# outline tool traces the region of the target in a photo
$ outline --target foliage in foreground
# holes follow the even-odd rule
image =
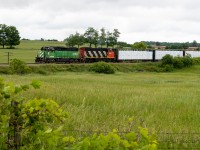
[[[80,150],[94,150],[92,149],[99,150],[113,150],[117,149],[122,150],[137,150],[141,149],[148,150],[156,150],[157,148],[157,143],[156,139],[155,134],[150,135],[147,128],[138,127],[139,132],[137,135],[135,132],[131,131],[123,135],[122,135],[115,130],[114,130],[106,135],[101,134],[103,133],[97,134],[96,133],[91,136],[89,136],[76,143],[74,138],[64,138],[65,141],[68,142],[69,146],[72,142],[73,145],[68,147],[71,149]]]
[[[33,81],[30,85],[16,85],[9,83],[4,83],[2,79],[0,79],[0,134],[1,132],[0,141],[0,149],[17,150],[27,150],[25,149],[33,150],[37,149],[60,150],[68,149],[81,150],[90,150],[95,149],[99,150],[110,149],[123,149],[127,150],[138,149],[144,149],[153,150],[157,149],[157,143],[156,138],[154,134],[149,134],[147,128],[141,128],[140,126],[138,133],[130,131],[123,135],[114,130],[114,131],[104,135],[102,133],[82,138],[82,139],[71,137],[67,135],[64,135],[64,130],[63,126],[66,122],[67,115],[55,101],[47,99],[39,99],[27,100],[21,97],[17,96],[20,92],[28,90],[31,86],[37,89],[41,86],[37,81]]]
[[[26,149],[37,149],[35,148],[43,149],[41,148],[49,149],[48,146],[53,147],[51,148],[56,148],[58,143],[55,143],[55,138],[62,138],[59,136],[53,136],[58,134],[61,129],[60,123],[62,123],[66,117],[66,113],[62,111],[57,103],[52,100],[39,99],[35,99],[27,101],[23,98],[17,97],[20,92],[28,90],[31,86],[38,89],[40,85],[37,81],[33,81],[30,85],[25,85],[17,86],[13,84],[9,83],[8,84],[4,83],[2,79],[0,81],[0,101],[1,99],[0,108],[0,134],[1,132],[0,141],[0,149],[6,149],[10,150],[15,149],[15,150]]]

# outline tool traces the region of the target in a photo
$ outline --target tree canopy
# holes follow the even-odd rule
[[[119,29],[114,29],[113,32],[107,31],[103,28],[100,29],[100,32],[92,27],[89,27],[84,33],[83,35],[77,32],[75,33],[77,34],[72,34],[64,40],[67,46],[73,46],[77,45],[78,47],[84,44],[88,43],[91,48],[93,44],[96,48],[98,46],[102,47],[104,46],[109,47],[109,46],[113,47],[118,44],[117,41],[119,37],[120,33],[118,30]]]
[[[134,49],[141,50],[145,50],[147,47],[147,45],[143,42],[137,42],[133,44],[132,47]]]
[[[20,44],[20,38],[19,33],[16,27],[14,26],[8,26],[4,24],[0,24],[0,45],[4,47],[3,48],[6,46],[9,46],[9,48],[14,48],[12,47]]]

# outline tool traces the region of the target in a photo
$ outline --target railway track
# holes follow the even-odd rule
[[[35,63],[25,63],[29,66],[42,65],[47,65],[45,63],[41,64]],[[0,63],[0,66],[9,66],[9,64],[7,63]]]

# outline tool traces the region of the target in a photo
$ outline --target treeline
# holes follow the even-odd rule
[[[118,42],[118,39],[120,35],[120,31],[119,33],[118,29],[114,29],[112,32],[108,31],[105,30],[105,28],[101,28],[100,31],[97,30],[92,27],[90,27],[82,34],[81,34],[77,32],[74,34],[69,35],[64,41],[68,47],[72,47],[76,46],[79,47],[86,44],[89,44],[89,47],[93,47],[91,46],[98,47],[116,47],[114,46],[121,47],[129,47],[130,45],[125,42]]]
[[[142,41],[149,47],[147,48],[151,48],[153,46],[151,45],[162,46],[166,46],[166,49],[188,49],[190,47],[200,47],[200,43],[196,43],[198,42],[195,40],[192,42],[172,42],[174,43],[170,42],[160,42],[156,41],[158,42],[154,41]]]

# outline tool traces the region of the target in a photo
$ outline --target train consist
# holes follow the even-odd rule
[[[60,63],[64,63],[83,62],[94,62],[103,61],[110,62],[114,62],[116,57],[116,50],[114,50],[107,48],[92,48],[82,47],[78,49],[73,47],[71,48],[61,47],[49,46],[47,47],[42,47],[40,51],[39,51],[35,60],[36,63],[54,63],[52,62]]]
[[[133,61],[136,60],[152,61],[156,61],[161,60],[164,55],[169,54],[175,57],[177,56],[182,57],[189,55],[192,57],[200,57],[200,51],[193,51],[175,50],[177,51],[169,50],[148,50],[144,51],[132,50],[122,50],[106,48],[92,48],[82,47],[78,49],[73,47],[71,48],[51,46],[46,46],[48,47],[42,47],[40,51],[39,51],[35,60],[36,63],[86,63],[102,61],[109,62]]]

